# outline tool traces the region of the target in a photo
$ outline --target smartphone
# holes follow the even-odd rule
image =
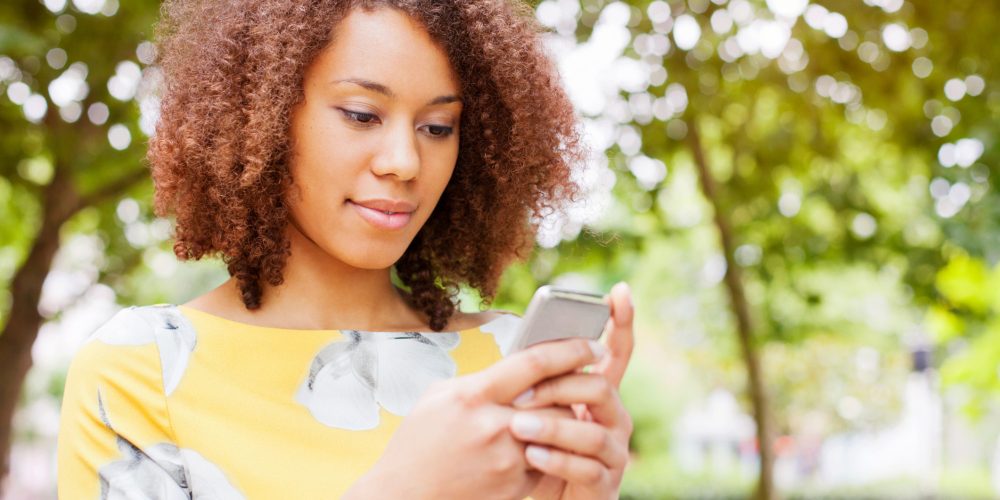
[[[516,352],[534,344],[546,341],[576,337],[581,337],[593,340],[600,338],[610,314],[610,308],[601,295],[552,287],[546,284],[537,290],[529,304],[511,351]]]

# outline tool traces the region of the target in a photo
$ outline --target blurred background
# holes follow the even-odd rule
[[[579,174],[589,196],[564,214],[546,218],[532,260],[509,268],[494,306],[521,312],[537,285],[549,283],[603,291],[619,279],[632,283],[637,305],[637,348],[621,392],[634,420],[633,458],[623,482],[623,499],[744,497],[987,498],[1000,496],[1000,205],[992,174],[1000,173],[997,2],[965,0],[682,0],[658,1],[547,0],[532,3],[569,92],[581,115],[592,156]],[[144,0],[7,0],[0,4],[0,446],[3,498],[55,498],[55,446],[62,387],[68,362],[89,333],[121,307],[133,304],[182,303],[228,278],[221,262],[178,263],[171,252],[171,223],[151,214],[152,187],[142,155],[157,120],[159,74],[151,41],[159,2]],[[478,297],[467,292],[463,308],[476,309]]]

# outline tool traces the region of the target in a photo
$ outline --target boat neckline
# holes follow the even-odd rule
[[[517,316],[512,313],[505,311],[495,311],[501,313],[496,317],[478,325],[458,330],[426,331],[408,330],[402,331],[380,330],[368,330],[347,328],[337,329],[303,329],[276,327],[250,324],[230,319],[182,304],[169,304],[186,316],[191,312],[214,321],[225,323],[244,329],[250,329],[264,331],[274,331],[293,332],[301,334],[320,333],[342,333],[348,331],[367,333],[375,333],[398,334],[415,333],[425,335],[429,335],[445,333],[463,333],[476,331],[505,318],[509,316]]]

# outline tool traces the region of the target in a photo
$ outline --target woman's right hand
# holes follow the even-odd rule
[[[511,436],[509,425],[514,412],[510,405],[518,395],[547,379],[568,373],[597,362],[605,350],[601,344],[581,339],[569,339],[539,344],[511,355],[476,373],[435,382],[426,391],[395,432],[378,462],[343,498],[496,498],[500,499],[523,498],[531,492],[542,477],[541,473],[530,466],[525,459],[525,444]],[[378,492],[375,496],[366,496],[367,491]]]

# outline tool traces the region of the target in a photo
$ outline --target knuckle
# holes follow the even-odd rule
[[[477,387],[471,387],[467,388],[461,388],[456,390],[454,394],[454,399],[464,407],[469,408],[474,407],[480,404],[484,398],[484,391]]]
[[[485,391],[484,384],[480,383],[478,379],[474,379],[472,383],[452,384],[446,385],[446,391],[449,399],[463,407],[470,408],[477,406],[485,399]],[[443,383],[439,381],[436,383]]]
[[[550,447],[550,454],[546,464],[546,468],[561,473],[560,475],[566,474],[570,470],[567,458],[563,453]]]
[[[610,449],[607,456],[609,467],[621,470],[625,468],[629,460],[628,442],[619,442],[612,439],[609,443]]]
[[[579,339],[574,342],[575,346],[575,351],[577,355],[581,361],[590,361],[594,356],[594,354],[590,347],[589,341],[584,339]]]
[[[598,396],[604,401],[606,401],[614,399],[616,395],[616,391],[613,385],[604,377],[598,375],[595,382],[597,386]]]
[[[590,454],[596,455],[608,449],[610,445],[610,437],[608,433],[602,429],[596,429],[588,435],[586,445]]]
[[[505,453],[500,455],[490,462],[490,469],[493,473],[498,474],[505,475],[515,471],[520,467],[519,460],[510,453]]]
[[[624,412],[622,419],[622,428],[624,429],[627,436],[631,436],[634,430],[634,423],[632,418],[630,414]]]
[[[547,359],[545,355],[538,350],[529,350],[531,349],[525,351],[525,364],[527,365],[527,369],[532,373],[540,375],[545,372],[547,364]]]
[[[533,403],[538,404],[550,401],[553,396],[553,388],[554,382],[547,381],[535,385],[533,388],[534,390]]]
[[[536,413],[535,416],[539,418],[541,425],[537,432],[536,437],[548,440],[559,434],[559,425],[558,421],[552,419],[544,413]]]
[[[625,446],[621,446],[616,454],[616,461],[619,470],[624,470],[628,465],[631,461],[631,453],[629,452],[627,444]]]
[[[604,468],[595,462],[590,462],[586,466],[581,468],[580,475],[581,482],[588,485],[595,485],[599,484],[603,481],[605,474]]]
[[[474,419],[474,431],[480,442],[487,442],[492,440],[507,426],[505,422],[493,415],[482,415]]]

